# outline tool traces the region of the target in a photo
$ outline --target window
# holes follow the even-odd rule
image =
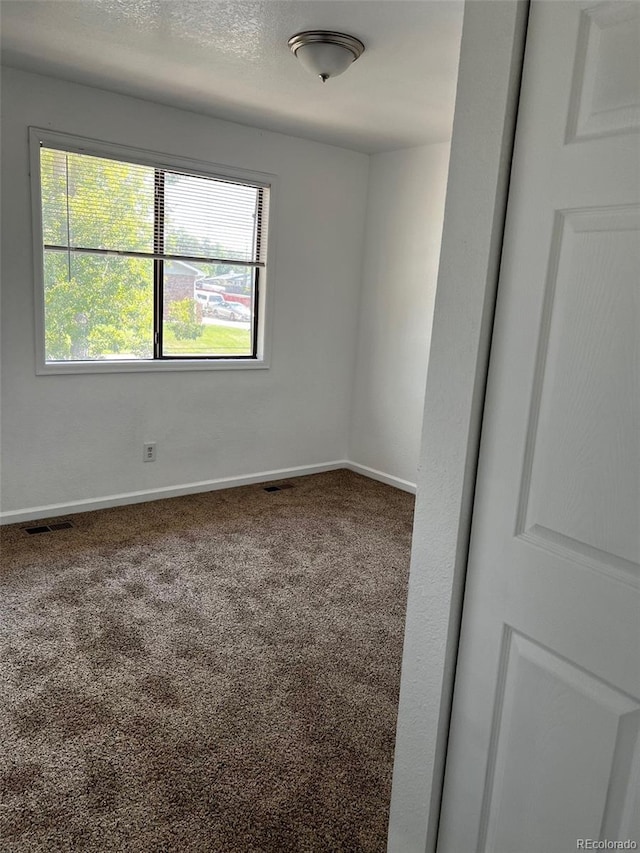
[[[37,294],[40,346],[40,372],[76,372],[91,370],[265,366],[264,320],[267,259],[267,227],[272,177],[228,170],[174,158],[170,161],[144,152],[31,129],[34,214],[37,249]]]

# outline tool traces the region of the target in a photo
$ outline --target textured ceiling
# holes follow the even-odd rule
[[[168,0],[1,0],[2,62],[6,65],[63,78],[247,124],[370,152],[447,140],[451,133],[462,17],[462,0],[269,0],[265,2]],[[303,29],[331,29],[354,34],[366,44],[365,54],[342,76],[323,85],[307,73],[288,50],[287,39]]]

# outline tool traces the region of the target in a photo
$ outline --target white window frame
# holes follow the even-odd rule
[[[59,374],[110,373],[181,371],[266,369],[270,362],[275,248],[274,227],[278,178],[272,174],[201,161],[68,134],[30,126],[29,135],[32,215],[33,230],[36,375]],[[220,357],[216,358],[108,360],[46,362],[45,346],[45,297],[40,158],[41,146],[164,169],[181,171],[210,178],[225,178],[269,189],[267,252],[268,269],[261,269],[257,308],[258,319],[257,340],[257,353],[255,358]]]

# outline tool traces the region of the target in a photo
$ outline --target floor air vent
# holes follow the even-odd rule
[[[75,526],[70,522],[65,520],[64,522],[54,523],[44,526],[36,526],[22,529],[28,534],[31,535],[43,533],[54,532],[59,530],[72,528]]]
[[[269,492],[274,492],[282,490],[294,488],[294,485],[289,483],[283,483],[279,485],[275,485],[264,487],[264,491]]]

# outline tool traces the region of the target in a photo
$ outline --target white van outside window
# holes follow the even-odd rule
[[[197,303],[201,305],[204,314],[211,314],[215,306],[225,302],[224,297],[219,293],[213,293],[204,291],[194,290],[194,297]]]

